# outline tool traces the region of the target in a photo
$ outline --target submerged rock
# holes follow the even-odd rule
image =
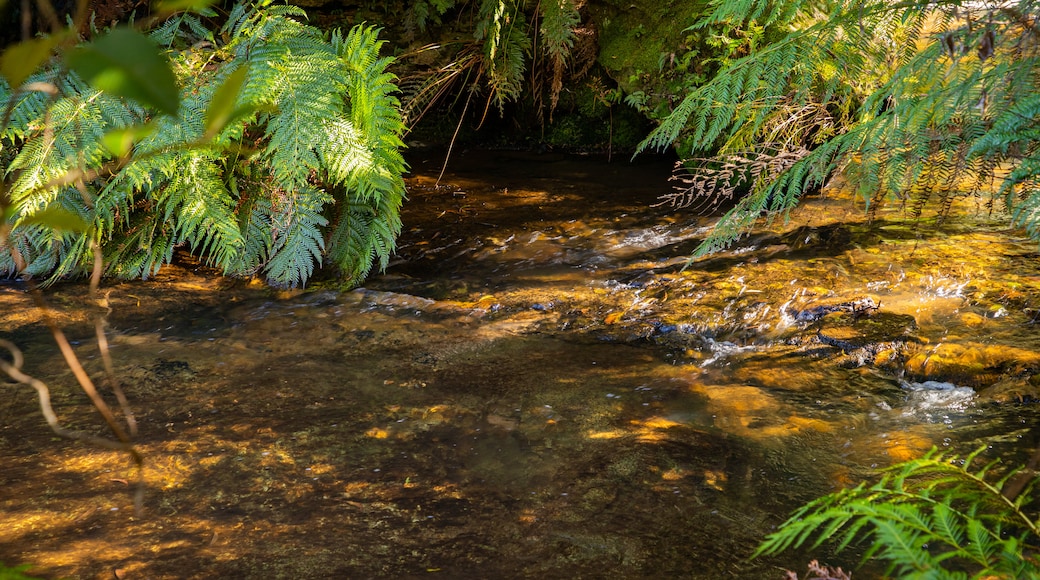
[[[916,335],[917,325],[913,316],[884,312],[854,310],[831,313],[816,323],[816,340],[823,344],[840,349],[846,356],[842,366],[855,367],[871,364],[882,366],[898,365],[906,358],[905,351],[908,344],[922,342]]]
[[[1030,349],[1016,347],[1005,344],[996,345],[977,342],[962,343],[943,343],[912,353],[905,363],[905,371],[908,376],[924,379],[950,381],[978,387],[999,383],[1003,378],[1034,375],[1040,370],[1040,355]]]
[[[981,389],[979,395],[986,400],[1001,403],[1023,403],[1040,402],[1040,373],[1029,376],[1015,376],[1003,378],[995,383]]]
[[[913,333],[917,327],[914,316],[884,312],[875,312],[869,315],[861,315],[855,312],[832,314],[821,320],[817,333],[819,340],[825,344],[839,348],[846,352],[865,349],[875,353],[891,348],[897,343],[921,342]]]
[[[879,309],[880,305],[872,298],[867,297],[854,300],[829,303],[816,303],[808,305],[803,308],[793,308],[788,310],[788,314],[796,321],[804,323],[817,321],[832,313],[843,312],[859,316],[867,315]]]
[[[418,296],[395,292],[371,290],[366,288],[358,288],[344,295],[344,301],[358,303],[368,306],[374,306],[390,308],[424,310],[437,303],[433,300]]]

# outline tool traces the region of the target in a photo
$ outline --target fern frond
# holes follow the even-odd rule
[[[726,249],[752,228],[764,216],[783,216],[797,204],[802,191],[806,188],[821,184],[838,166],[837,152],[840,151],[843,140],[834,140],[812,151],[781,152],[781,161],[773,167],[776,174],[761,180],[732,208],[722,216],[705,239],[694,252],[691,260]]]
[[[404,184],[401,176],[406,168],[400,149],[405,128],[396,96],[395,77],[386,72],[391,60],[378,56],[381,45],[377,28],[358,26],[344,37],[338,31],[333,33],[331,41],[338,55],[350,65],[348,86],[349,117],[327,122],[324,126],[328,136],[322,143],[321,154],[332,182],[343,188],[345,197],[340,197],[335,226],[328,239],[329,260],[340,268],[354,285],[367,276],[375,259],[385,269],[400,231],[399,209],[404,197]]]
[[[8,98],[10,120],[0,135],[0,144],[15,146],[15,151],[1,150],[13,209],[5,215],[16,224],[10,241],[30,263],[24,274],[61,276],[85,271],[92,261],[91,244],[102,243],[110,275],[150,276],[171,259],[174,247],[185,244],[230,276],[263,273],[273,285],[301,286],[327,258],[351,274],[355,283],[377,262],[385,268],[400,229],[399,210],[404,195],[403,126],[394,76],[386,70],[392,59],[380,56],[379,29],[359,25],[344,36],[336,31],[330,38],[304,23],[306,15],[299,7],[236,4],[219,36],[209,32],[194,15],[178,15],[154,30],[152,36],[166,46],[182,91],[178,117],[154,115],[138,106],[96,91],[61,69],[42,71],[34,79],[58,85],[57,99],[37,92]],[[230,75],[246,68],[245,83],[231,109],[245,110],[201,143],[214,96]],[[54,204],[72,208],[91,226],[84,234],[68,234],[21,222]],[[136,144],[129,160],[113,163],[100,138],[109,130],[142,124],[151,118],[152,133]],[[326,232],[331,217],[351,212],[350,208],[367,207],[363,231],[353,231],[354,253],[338,249],[337,227]],[[73,168],[103,168],[83,189],[50,187],[51,182]],[[13,273],[14,265],[9,252],[0,252],[0,272]],[[361,261],[347,262],[348,252]]]
[[[901,506],[895,509],[886,509],[882,508],[872,519],[875,545],[881,548],[876,552],[879,557],[890,562],[891,569],[896,571],[898,577],[905,578],[914,571],[924,571],[930,568],[931,559],[926,548],[927,538],[925,534],[912,527],[906,526],[901,520],[910,517],[914,510],[911,506]]]
[[[645,150],[659,151],[674,144],[679,138],[680,133],[684,131],[689,124],[694,135],[701,135],[706,131],[707,117],[703,115],[699,115],[691,120],[692,116],[699,106],[704,95],[695,91],[686,95],[676,108],[638,145],[634,156]]]
[[[405,20],[410,24],[412,23],[421,31],[425,31],[427,26],[428,22],[432,21],[439,24],[441,16],[456,5],[456,0],[417,0],[410,3],[409,9],[410,17]]]
[[[991,126],[987,132],[974,141],[970,154],[975,155],[981,155],[1008,154],[1011,147],[1024,141],[1040,141],[1040,93],[1027,96],[1000,112],[999,116],[993,120]]]
[[[552,68],[552,79],[550,89],[550,111],[554,110],[557,106],[560,93],[563,87],[563,74],[575,40],[575,31],[581,21],[578,9],[573,0],[547,0],[540,3],[542,19],[540,27],[540,35]]]
[[[157,199],[158,209],[164,212],[164,221],[171,223],[175,238],[179,242],[184,242],[200,252],[209,262],[223,270],[228,268],[233,263],[244,243],[243,238],[233,211],[234,205],[223,184],[221,172],[214,161],[201,154],[196,154],[187,157],[181,165],[181,170],[167,185],[162,199]]]
[[[393,59],[378,56],[384,42],[378,39],[379,29],[371,26],[356,26],[344,37],[337,31],[333,33],[331,40],[332,48],[347,68],[347,79],[346,90],[351,120],[360,130],[365,139],[371,144],[378,165],[394,173],[403,173],[405,166],[400,153],[405,126],[400,112],[400,103],[397,97],[396,77],[387,71]]]
[[[1034,560],[1022,558],[1023,538],[1038,541],[1037,522],[1024,514],[1017,503],[1009,501],[984,477],[996,466],[995,462],[974,471],[969,470],[976,453],[960,462],[957,457],[940,455],[934,449],[922,458],[897,464],[887,469],[879,482],[868,488],[863,485],[819,498],[804,506],[760,545],[755,555],[771,554],[805,545],[817,546],[844,528],[837,550],[841,551],[858,539],[869,543],[864,558],[876,556],[889,562],[889,571],[901,578],[953,578],[968,577],[961,569],[967,565],[978,571],[974,577],[996,576],[1022,578],[1040,577],[1040,565]]]
[[[521,94],[523,77],[526,66],[525,55],[528,38],[525,19],[518,17],[519,8],[514,1],[504,0],[483,0],[480,10],[480,19],[476,28],[476,38],[483,41],[484,53],[484,71],[492,100],[497,106],[501,113],[505,104],[517,98]]]
[[[242,276],[256,275],[268,260],[274,249],[275,228],[272,216],[273,208],[270,197],[261,192],[257,192],[253,195],[244,196],[239,210],[240,220],[240,230],[244,232],[244,244],[239,254],[226,272],[233,275]]]
[[[269,142],[261,154],[270,165],[280,186],[290,189],[305,186],[311,173],[319,168],[319,160],[314,148],[320,136],[320,128],[325,119],[337,116],[340,112],[339,92],[343,91],[345,80],[342,75],[342,66],[331,49],[314,31],[292,21],[283,21],[285,29],[272,27],[269,31],[273,38],[250,47],[249,56],[250,75],[242,99],[259,105],[270,104],[276,109],[267,119],[265,135]]]
[[[329,222],[322,214],[324,207],[331,199],[326,193],[313,188],[306,187],[297,189],[294,198],[286,197],[280,200],[281,210],[273,216],[272,227],[274,231],[272,252],[264,268],[267,281],[274,286],[283,287],[295,287],[303,284],[313,273],[315,266],[321,263],[325,245],[321,230]]]
[[[789,22],[797,16],[803,3],[793,0],[768,1],[764,0],[711,0],[704,16],[693,28],[705,28],[721,24],[741,24],[749,22],[758,22],[763,25],[770,25]]]
[[[364,183],[359,177],[370,172],[374,165],[373,153],[368,147],[368,143],[363,133],[350,120],[343,118],[326,119],[321,128],[325,134],[319,144],[318,152],[331,182],[352,187],[364,187]]]
[[[158,273],[159,269],[172,259],[176,243],[171,232],[154,220],[136,218],[125,232],[121,232],[106,246],[104,254],[108,273],[122,278],[147,278]]]
[[[199,18],[193,14],[186,12],[182,12],[170,18],[149,33],[149,37],[159,45],[171,48],[177,46],[188,47],[201,40],[207,40],[214,42],[213,33],[203,25]]]
[[[951,506],[948,500],[934,504],[933,508],[932,529],[941,540],[946,544],[952,546],[962,546],[965,540],[965,532],[958,519],[958,515]]]
[[[934,204],[941,220],[957,197],[977,194],[1001,162],[1011,166],[998,191],[1018,213],[1015,224],[1035,224],[1032,208],[1037,201],[1027,195],[1015,200],[1010,191],[1026,191],[1038,172],[1033,156],[1022,153],[1040,143],[1040,77],[1036,73],[1040,50],[1035,42],[1017,42],[1035,34],[1028,22],[1014,15],[1030,13],[1037,6],[1033,0],[1021,0],[1008,9],[979,4],[856,2],[838,0],[817,11],[814,4],[795,2],[768,3],[755,0],[715,1],[698,26],[748,26],[755,21],[781,23],[791,28],[783,37],[743,58],[730,62],[710,81],[688,92],[675,110],[640,144],[638,151],[676,145],[683,156],[703,156],[703,151],[724,157],[763,142],[776,142],[775,127],[803,127],[794,114],[800,105],[816,104],[835,115],[825,123],[787,132],[785,138],[810,149],[828,147],[827,160],[811,167],[797,163],[773,177],[779,185],[770,185],[771,193],[783,192],[782,203],[763,204],[757,195],[737,206],[740,212],[791,206],[808,183],[825,179],[818,169],[848,168],[848,176],[873,212],[886,197],[899,202],[916,218]],[[698,254],[721,249],[757,222],[749,216],[726,215]],[[975,183],[968,188],[961,186],[966,176]]]
[[[25,99],[21,102],[29,107],[29,111],[21,111],[16,107],[15,121],[25,122],[23,135],[26,139],[19,153],[7,169],[8,174],[18,172],[10,188],[11,200],[20,208],[42,207],[53,200],[54,192],[45,189],[46,184],[75,167],[97,167],[108,159],[109,155],[100,142],[102,136],[109,130],[128,126],[138,120],[137,110],[116,99],[88,87],[71,74],[61,86],[68,96],[55,100],[47,109],[51,131],[39,131],[42,127],[27,120],[44,112],[37,107],[43,103],[34,99]]]

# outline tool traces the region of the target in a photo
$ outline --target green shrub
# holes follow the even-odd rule
[[[34,580],[34,577],[25,575],[24,572],[28,571],[31,567],[30,565],[24,565],[13,567],[8,567],[1,563],[0,564],[0,580]]]
[[[720,199],[737,202],[696,252],[700,255],[724,249],[752,229],[762,214],[782,215],[796,205],[804,192],[819,189],[832,175],[842,174],[872,209],[894,200],[916,218],[933,209],[941,222],[957,198],[988,197],[987,207],[1004,206],[1012,222],[1040,241],[1040,74],[1040,45],[1034,16],[1040,8],[1037,0],[1014,0],[1004,3],[853,0],[806,1],[718,0],[692,30],[723,26],[753,34],[764,27],[788,31],[779,39],[769,38],[745,56],[727,61],[707,83],[691,87],[667,118],[641,143],[640,150],[678,146],[685,161],[672,201],[679,207],[716,207]]]
[[[298,7],[236,4],[223,27],[215,35],[193,13],[174,16],[150,32],[149,41],[160,46],[171,64],[178,97],[170,104],[146,90],[163,84],[162,72],[154,68],[132,85],[146,88],[137,94],[120,91],[127,83],[106,83],[111,69],[93,71],[90,64],[121,58],[121,42],[135,38],[131,30],[117,29],[56,59],[15,88],[0,80],[0,99],[8,110],[0,137],[8,163],[0,205],[10,233],[0,244],[0,274],[18,273],[16,254],[25,260],[24,275],[59,277],[87,272],[93,265],[93,246],[102,247],[108,275],[145,278],[170,261],[177,246],[189,247],[229,276],[261,276],[274,286],[300,286],[323,264],[338,268],[352,284],[362,280],[376,262],[385,268],[400,230],[399,211],[404,195],[402,145],[403,124],[395,94],[395,78],[386,71],[391,59],[379,55],[378,29],[366,25],[326,35],[302,22],[307,15]]]

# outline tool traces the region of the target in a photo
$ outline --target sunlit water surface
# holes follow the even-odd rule
[[[109,340],[141,425],[151,514],[135,520],[123,482],[132,472],[118,455],[51,440],[32,413],[32,391],[18,386],[18,405],[0,410],[0,450],[13,467],[1,473],[0,560],[34,562],[50,574],[90,576],[112,569],[154,577],[398,577],[777,578],[817,556],[849,568],[856,551],[837,558],[825,550],[747,561],[758,542],[802,502],[871,477],[877,468],[919,456],[933,446],[963,453],[988,445],[987,456],[1020,459],[1038,442],[1034,376],[1040,369],[1036,324],[1040,279],[1035,244],[993,220],[955,218],[940,229],[915,230],[894,210],[867,224],[860,208],[834,190],[740,242],[732,251],[684,266],[712,219],[653,205],[668,190],[666,162],[629,164],[555,155],[472,153],[456,155],[438,185],[439,158],[415,159],[398,259],[359,290],[340,291],[332,280],[317,280],[307,292],[278,293],[178,270],[152,283],[113,285]],[[58,408],[75,425],[95,424],[29,317],[10,336],[25,343],[35,372],[56,385]],[[87,330],[76,337],[88,363],[99,367]],[[47,470],[59,475],[45,484],[32,475]],[[0,295],[14,305],[17,287]]]

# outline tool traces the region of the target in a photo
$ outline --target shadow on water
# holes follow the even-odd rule
[[[763,229],[729,253],[681,268],[710,221],[651,206],[666,189],[670,163],[610,164],[587,158],[473,152],[454,160],[440,186],[435,184],[439,163],[414,160],[399,261],[360,289],[342,292],[328,279],[306,293],[278,293],[212,275],[186,261],[147,283],[111,284],[110,339],[122,379],[138,411],[148,493],[144,518],[131,513],[132,468],[119,455],[51,439],[38,416],[31,391],[16,386],[0,411],[0,562],[33,562],[44,576],[152,578],[300,577],[779,578],[816,556],[849,569],[857,554],[797,553],[749,562],[754,546],[792,510],[813,497],[868,479],[877,467],[918,456],[933,445],[965,452],[984,442],[1004,454],[1036,444],[1036,406],[1005,403],[1026,390],[1040,367],[1032,324],[1040,277],[1022,242],[992,229],[910,239],[895,216],[872,227],[839,196],[814,200],[784,224]],[[30,370],[53,384],[58,413],[74,427],[97,429],[30,312],[21,311],[17,288],[0,288],[1,326],[27,348]],[[87,319],[75,309],[84,289],[72,285],[53,293],[92,373],[100,370]],[[850,305],[866,298],[899,328],[866,331]],[[928,391],[924,380],[958,382],[958,390]]]

